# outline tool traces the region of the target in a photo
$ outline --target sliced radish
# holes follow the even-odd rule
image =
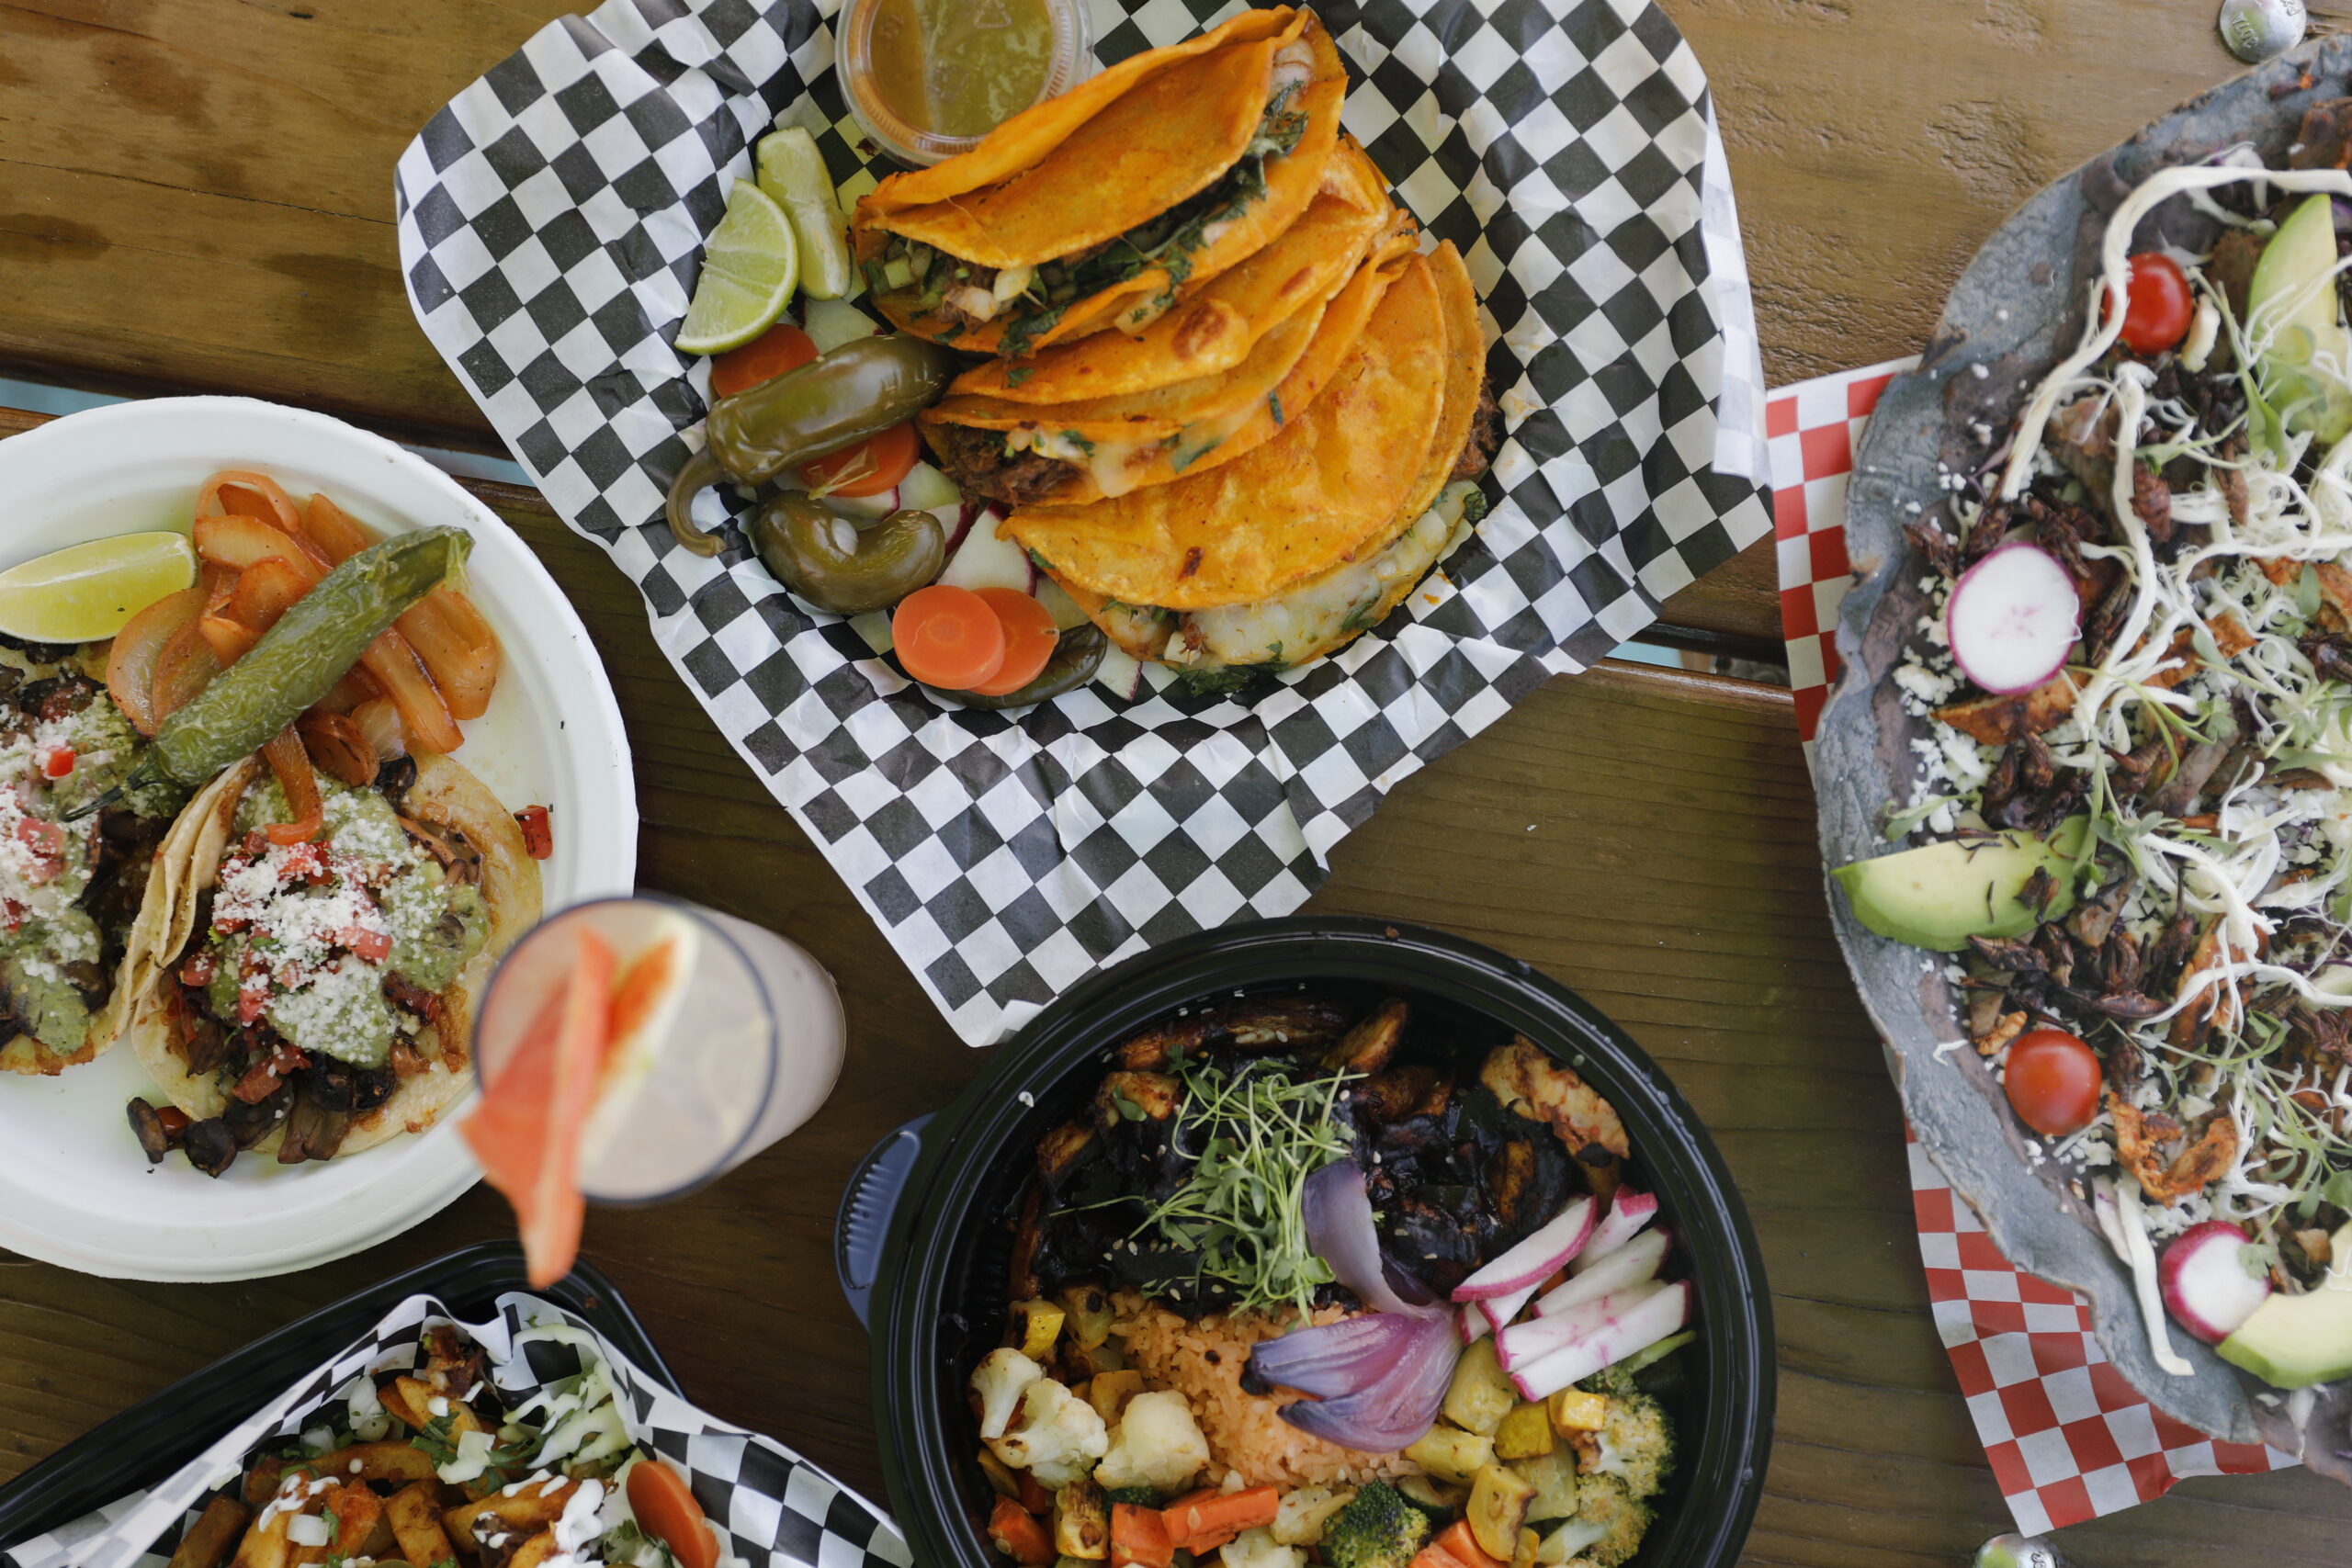
[[[997,529],[1000,514],[989,510],[980,513],[947,562],[938,582],[976,591],[985,588],[1004,588],[1026,594],[1031,592],[1032,564],[1024,549],[1015,541],[1000,537]]]
[[[1669,1232],[1660,1229],[1645,1232],[1631,1242],[1601,1257],[1536,1303],[1537,1314],[1549,1318],[1578,1305],[1654,1278],[1664,1262],[1670,1242]]]
[[[2272,1291],[2267,1274],[2248,1272],[2241,1255],[2250,1239],[2241,1228],[2226,1221],[2211,1220],[2190,1227],[2167,1244],[2157,1267],[2162,1300],[2172,1316],[2199,1339],[2217,1345],[2245,1323]]]
[[[1540,1288],[1540,1282],[1505,1296],[1482,1299],[1469,1304],[1487,1322],[1491,1328],[1498,1331],[1510,1325]]]
[[[1542,1400],[1680,1330],[1690,1319],[1690,1288],[1687,1281],[1675,1281],[1645,1297],[1613,1322],[1588,1337],[1512,1372],[1513,1380],[1524,1399]]]
[[[941,471],[928,463],[919,461],[901,481],[899,489],[901,506],[916,510],[932,511],[960,506],[963,498],[960,491]]]
[[[1517,1371],[1567,1347],[1580,1342],[1622,1318],[1629,1310],[1667,1288],[1657,1280],[1643,1280],[1547,1317],[1541,1317],[1500,1330],[1497,1337],[1497,1359],[1506,1371]]]
[[[1572,1275],[1597,1266],[1599,1260],[1624,1246],[1656,1216],[1659,1204],[1655,1195],[1620,1188],[1607,1214],[1599,1224],[1592,1237],[1570,1269]]]
[[[1594,1232],[1595,1205],[1590,1197],[1577,1199],[1546,1224],[1462,1281],[1452,1292],[1456,1302],[1486,1300],[1532,1289],[1579,1253]]]
[[[1966,676],[1988,693],[2003,694],[2028,691],[2052,679],[2062,670],[2080,631],[2080,602],[2070,576],[2053,555],[2035,545],[2020,541],[1997,547],[1960,577],[1947,606],[1949,643],[1955,660]]]
[[[1143,664],[1133,655],[1119,648],[1114,647],[1107,649],[1095,678],[1095,682],[1123,700],[1133,701],[1138,696],[1143,682]]]
[[[1463,1344],[1466,1347],[1493,1331],[1494,1326],[1481,1309],[1481,1303],[1474,1303],[1463,1305],[1457,1314],[1458,1334]]]
[[[899,489],[895,488],[871,496],[854,497],[836,494],[830,494],[822,498],[827,505],[844,515],[873,520],[882,519],[901,509]]]

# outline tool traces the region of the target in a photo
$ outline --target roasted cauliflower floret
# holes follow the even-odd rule
[[[1650,1507],[1630,1496],[1623,1481],[1610,1474],[1588,1477],[1579,1482],[1577,1513],[1542,1541],[1535,1557],[1539,1564],[1566,1564],[1573,1559],[1588,1561],[1599,1568],[1616,1568],[1637,1551],[1653,1517]]]
[[[1025,1392],[1032,1384],[1046,1377],[1043,1369],[1034,1360],[1014,1348],[999,1348],[983,1359],[971,1376],[971,1387],[981,1400],[980,1434],[984,1440],[993,1441],[1003,1436]]]
[[[1075,1397],[1065,1385],[1042,1376],[1030,1383],[1022,1394],[1018,1420],[989,1446],[1008,1467],[1031,1471],[1040,1483],[1049,1488],[1062,1487],[1087,1475],[1109,1448],[1109,1437],[1102,1416],[1091,1404]]]
[[[1276,1541],[1268,1529],[1261,1527],[1242,1531],[1219,1550],[1223,1568],[1304,1568],[1305,1554],[1299,1548]]]
[[[1145,1485],[1164,1495],[1182,1492],[1210,1459],[1210,1450],[1183,1393],[1172,1391],[1139,1393],[1127,1403],[1106,1455],[1094,1472],[1095,1481],[1108,1490]]]
[[[1568,1067],[1554,1060],[1522,1035],[1489,1053],[1480,1070],[1480,1082],[1519,1116],[1548,1125],[1572,1154],[1577,1155],[1596,1144],[1621,1160],[1629,1156],[1630,1147],[1623,1124],[1613,1108]]]
[[[1623,1481],[1630,1496],[1640,1501],[1657,1493],[1672,1470],[1674,1448],[1672,1430],[1664,1411],[1651,1396],[1636,1393],[1611,1395],[1602,1427],[1577,1442],[1581,1470],[1587,1473],[1614,1476]]]

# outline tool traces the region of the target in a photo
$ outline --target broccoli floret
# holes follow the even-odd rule
[[[1106,1489],[1104,1496],[1106,1506],[1125,1505],[1151,1507],[1159,1507],[1162,1495],[1151,1487],[1140,1485]]]
[[[1322,1560],[1330,1568],[1407,1568],[1430,1536],[1430,1518],[1387,1483],[1372,1482],[1360,1488],[1353,1499],[1326,1524],[1320,1546]]]
[[[1637,1501],[1653,1495],[1660,1489],[1673,1467],[1674,1443],[1672,1426],[1658,1402],[1645,1393],[1611,1394],[1603,1427],[1593,1436],[1593,1451],[1582,1467],[1587,1472],[1623,1479],[1631,1496]]]
[[[1543,1542],[1536,1561],[1551,1565],[1580,1558],[1600,1568],[1616,1568],[1636,1552],[1653,1517],[1652,1509],[1630,1495],[1622,1479],[1605,1474],[1587,1478],[1579,1482],[1577,1512]]]

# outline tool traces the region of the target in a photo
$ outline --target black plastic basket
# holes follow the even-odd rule
[[[527,1281],[521,1247],[514,1242],[489,1242],[460,1249],[298,1320],[192,1374],[95,1428],[0,1488],[0,1543],[20,1542],[164,1480],[245,1418],[368,1331],[401,1301],[417,1294],[434,1295],[458,1316],[491,1316],[499,1294],[524,1291],[575,1313],[648,1373],[676,1391],[675,1378],[619,1293],[602,1274],[583,1262],[550,1289],[532,1290]]]

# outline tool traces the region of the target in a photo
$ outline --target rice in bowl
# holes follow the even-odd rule
[[[1240,1385],[1252,1344],[1279,1336],[1293,1325],[1294,1317],[1261,1312],[1187,1319],[1130,1291],[1112,1296],[1114,1319],[1111,1333],[1122,1342],[1131,1366],[1143,1373],[1149,1387],[1183,1393],[1208,1443],[1212,1458],[1204,1483],[1224,1487],[1229,1472],[1238,1472],[1243,1486],[1272,1485],[1286,1489],[1310,1484],[1353,1484],[1422,1473],[1419,1466],[1397,1454],[1377,1455],[1349,1450],[1306,1433],[1280,1419],[1280,1409],[1306,1396],[1283,1389],[1265,1397],[1247,1393]],[[1312,1314],[1315,1325],[1335,1322],[1348,1315],[1338,1306],[1326,1306]]]

